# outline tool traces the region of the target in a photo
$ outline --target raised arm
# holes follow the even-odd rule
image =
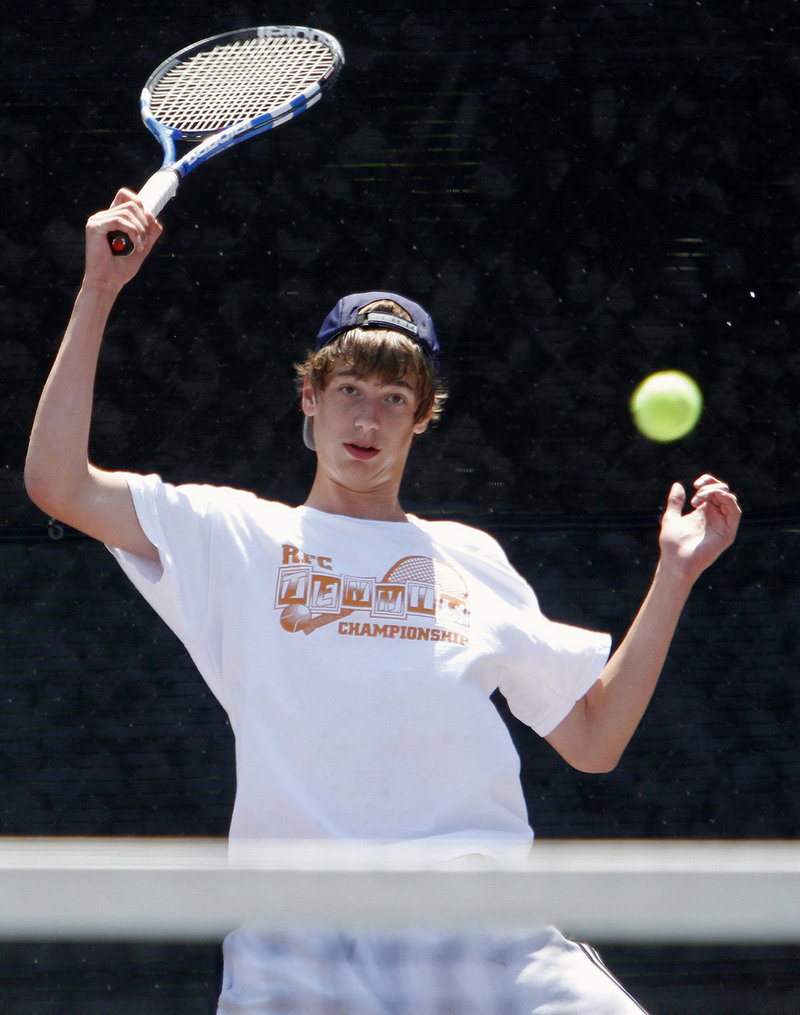
[[[659,539],[661,554],[652,585],[627,635],[606,665],[597,682],[546,739],[567,762],[582,771],[593,772],[609,771],[615,767],[644,714],[659,677],[681,613],[692,587],[700,575],[734,541],[741,514],[736,498],[726,484],[709,475],[705,475],[696,480],[690,513],[683,514],[686,495],[680,483],[673,485],[662,521]]]
[[[43,391],[32,430],[25,467],[25,482],[28,495],[44,512],[93,537],[142,556],[157,559],[157,552],[140,527],[126,482],[118,474],[101,470],[90,463],[88,451],[96,368],[108,316],[122,287],[135,276],[162,230],[152,215],[146,214],[132,192],[121,189],[110,208],[94,215],[87,221],[85,273],[63,341]],[[107,240],[107,232],[119,229],[135,238],[135,251],[128,257],[112,257]]]

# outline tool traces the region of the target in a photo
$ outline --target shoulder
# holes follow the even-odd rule
[[[507,556],[500,543],[486,531],[464,523],[447,520],[426,520],[416,518],[412,519],[435,543],[461,555],[477,558],[505,568],[509,567]]]
[[[413,522],[426,532],[430,537],[442,542],[451,542],[460,545],[495,550],[503,553],[502,548],[496,539],[484,530],[464,523],[451,520],[429,520],[411,516]]]
[[[158,510],[206,516],[271,515],[291,514],[297,509],[283,503],[264,499],[252,492],[234,487],[200,483],[186,483],[174,484],[164,481],[158,474],[142,475],[124,474],[135,500],[146,499]]]
[[[495,537],[484,530],[463,523],[451,521],[420,521],[415,519],[431,541],[464,575],[468,575],[509,605],[527,610],[539,607],[535,594],[528,581],[509,560],[505,550]]]

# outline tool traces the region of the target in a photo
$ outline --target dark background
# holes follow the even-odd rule
[[[293,503],[303,500],[315,459],[303,448],[291,368],[340,294],[370,288],[395,288],[421,301],[435,316],[452,396],[444,419],[415,449],[405,490],[406,508],[476,523],[498,535],[552,617],[624,634],[656,562],[658,518],[670,483],[714,471],[735,486],[746,512],[739,541],[699,585],[686,611],[657,696],[619,769],[607,777],[579,776],[515,723],[532,823],[543,837],[797,838],[800,825],[796,621],[800,599],[795,563],[800,533],[797,450],[800,172],[797,168],[800,5],[794,0],[620,0],[493,5],[483,2],[178,3],[14,0],[4,14],[0,71],[0,575],[0,834],[224,835],[233,792],[231,738],[223,716],[178,645],[123,579],[104,549],[43,518],[21,491],[22,461],[33,411],[81,279],[83,222],[124,183],[138,189],[160,158],[138,116],[138,91],[157,62],[197,38],[250,24],[307,23],[335,33],[344,46],[348,66],[331,94],[304,118],[229,153],[190,176],[163,215],[166,236],[114,312],[98,378],[93,454],[101,465],[238,485]],[[0,986],[8,1012],[205,1012],[216,989],[215,949],[46,944],[0,946]],[[610,958],[654,1014],[796,1012],[800,1007],[797,949],[617,949]],[[639,379],[663,367],[694,375],[706,397],[702,421],[683,442],[656,445],[635,433],[626,404]]]

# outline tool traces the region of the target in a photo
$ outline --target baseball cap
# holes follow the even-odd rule
[[[436,363],[440,348],[431,317],[419,304],[399,294],[382,291],[371,291],[351,294],[340,299],[325,319],[317,336],[315,349],[318,350],[352,328],[382,328],[400,332],[414,339]],[[406,310],[412,320],[385,311],[363,310],[370,304],[382,300],[391,300]],[[313,419],[305,416],[303,428],[303,441],[310,450],[316,450],[313,435]]]

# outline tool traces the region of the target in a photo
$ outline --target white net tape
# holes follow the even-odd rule
[[[555,924],[568,934],[599,942],[699,943],[800,942],[800,845],[792,842],[719,842],[633,841],[539,842],[529,861],[477,866],[467,859],[429,867],[424,851],[410,848],[377,852],[354,844],[269,843],[234,864],[228,861],[225,843],[217,840],[55,839],[0,839],[0,937],[7,940],[74,939],[215,941],[249,918],[279,929],[287,925],[469,928]]]

